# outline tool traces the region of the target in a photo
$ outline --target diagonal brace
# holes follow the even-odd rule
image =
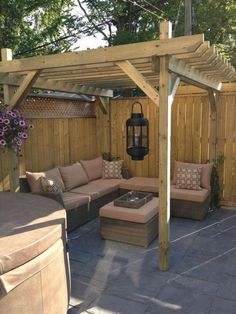
[[[159,95],[157,91],[146,79],[130,62],[126,60],[127,61],[121,61],[116,63],[123,71],[125,73],[130,77],[132,81],[136,83],[136,85],[153,101],[158,107],[159,105]]]

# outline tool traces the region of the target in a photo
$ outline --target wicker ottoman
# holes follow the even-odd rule
[[[137,209],[122,207],[114,206],[113,201],[100,208],[100,227],[101,237],[105,239],[117,241],[146,247],[150,244],[153,239],[157,237],[158,233],[158,198],[153,197],[153,199],[141,207]]]

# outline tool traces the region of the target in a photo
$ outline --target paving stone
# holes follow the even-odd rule
[[[76,309],[85,310],[88,305],[102,293],[103,289],[103,287],[99,284],[95,284],[94,281],[89,281],[85,278],[73,276],[71,280],[71,295],[69,304],[74,307],[76,306],[78,308]]]
[[[217,295],[220,297],[235,301],[236,301],[236,278],[228,275],[224,274],[223,278],[219,285],[219,288],[217,292]],[[236,308],[235,311],[236,313]]]
[[[116,280],[109,284],[106,290],[106,294],[118,296],[122,298],[125,298],[139,302],[146,303],[150,302],[150,298],[154,297],[157,293],[166,283],[171,277],[169,276],[167,277],[160,275],[160,272],[155,272],[157,273],[150,274],[139,272],[128,272],[124,271]]]
[[[120,314],[132,314],[130,313],[139,314],[145,314],[147,306],[146,304],[141,303],[114,296],[103,294],[92,303],[87,310],[88,313],[93,314],[109,314],[113,313]]]
[[[236,302],[235,302],[221,298],[215,298],[213,301],[211,309],[209,313],[210,314],[235,314],[236,312]]]
[[[172,278],[168,281],[171,286],[177,288],[186,289],[190,291],[190,290],[194,293],[199,290],[202,294],[212,295],[210,296],[216,296],[218,288],[219,288],[219,284],[216,283],[189,277],[182,275],[178,275],[174,278]]]
[[[212,303],[213,297],[208,295],[200,294],[196,291],[178,288],[171,286],[165,286],[157,295],[151,302],[147,309],[148,312],[155,314],[159,313],[164,314],[182,313],[187,314],[205,314],[209,312]]]

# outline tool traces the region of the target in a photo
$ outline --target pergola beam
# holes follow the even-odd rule
[[[204,88],[210,88],[215,90],[218,91],[221,89],[221,83],[213,81],[208,78],[204,75],[202,75],[199,71],[192,69],[186,65],[183,61],[175,59],[174,57],[171,57],[169,63],[169,70],[178,75],[182,79],[183,77],[183,80],[186,79],[193,82],[194,86],[196,81],[197,86],[201,85],[206,87]]]
[[[146,79],[130,62],[126,60],[127,61],[122,61],[117,63],[117,64],[136,84],[151,100],[158,106],[159,104],[159,95],[157,91]]]
[[[98,96],[109,97],[113,97],[113,91],[109,89],[105,89],[87,86],[82,86],[78,84],[74,83],[61,82],[42,79],[39,77],[32,87],[35,88],[55,91],[72,93]],[[15,86],[19,86],[22,84],[22,80],[23,80],[22,76],[15,74],[13,78],[10,74],[0,74],[0,82],[4,84],[7,84]]]
[[[93,50],[74,52],[70,52],[62,54],[54,55],[31,57],[22,59],[14,60],[10,62],[0,62],[0,73],[9,73],[27,71],[47,69],[61,67],[94,64],[100,65],[107,62],[117,62],[123,60],[127,60],[137,58],[151,57],[153,55],[165,55],[170,53],[174,54],[194,52],[204,41],[204,37],[201,33],[200,35],[186,36],[178,37],[170,39],[157,40],[148,42],[136,43],[112,47],[101,48]]]

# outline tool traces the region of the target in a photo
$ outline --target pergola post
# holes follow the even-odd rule
[[[9,162],[10,190],[11,192],[15,192],[17,189],[19,185],[19,160],[15,152],[11,149],[8,150]],[[9,106],[12,98],[14,94],[14,90],[13,86],[8,85],[4,83],[3,88],[4,103]],[[1,55],[2,61],[8,61],[12,60],[12,50],[7,48],[3,48],[2,50],[1,48]]]
[[[171,154],[170,150],[171,124],[171,96],[170,98],[171,80],[168,70],[169,64],[169,55],[160,56],[160,84],[159,93],[160,97],[159,112],[159,255],[159,267],[161,271],[167,271],[169,267],[169,231],[170,209],[170,160]],[[160,39],[171,38],[172,27],[171,22],[160,22]]]

